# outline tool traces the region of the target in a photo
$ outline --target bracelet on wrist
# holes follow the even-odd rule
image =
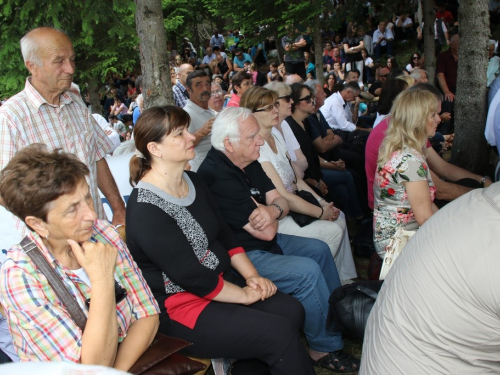
[[[270,205],[275,207],[279,210],[279,214],[276,219],[276,220],[280,220],[283,214],[283,209],[278,204],[274,203]]]
[[[484,188],[486,180],[490,180],[491,182],[491,178],[488,176],[483,176],[481,180],[481,186]]]
[[[321,219],[324,213],[324,211],[323,207],[319,207],[321,208],[321,213],[318,218],[319,219]]]

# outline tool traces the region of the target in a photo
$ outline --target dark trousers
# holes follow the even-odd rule
[[[181,351],[186,355],[202,358],[214,358],[257,359],[267,364],[270,374],[315,374],[311,361],[300,338],[299,331],[304,323],[304,309],[298,300],[279,291],[275,296],[248,306],[229,303],[223,303],[212,301],[203,311],[198,318],[195,327],[191,329],[164,316],[160,323],[160,332],[168,335],[184,339],[194,344]]]
[[[0,351],[0,364],[11,363],[12,361],[8,355],[6,354],[1,350]]]
[[[298,74],[305,82],[306,78],[306,72],[305,63],[303,62],[294,63],[290,62],[285,62],[285,69],[288,74]]]
[[[454,133],[454,105],[455,101],[451,102],[445,99],[442,103],[441,113],[449,112],[451,114],[451,118],[449,121],[443,122],[439,124],[437,129],[441,134],[446,135]],[[454,95],[456,93],[452,91]]]
[[[384,52],[385,52],[389,55],[393,56],[393,42],[391,41],[386,41],[386,45],[385,46],[381,46],[381,44],[379,44],[375,45],[374,50],[375,55],[376,59],[379,59],[381,54]]]

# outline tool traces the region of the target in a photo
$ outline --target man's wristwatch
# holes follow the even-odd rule
[[[483,176],[481,180],[481,186],[484,188],[486,180],[490,180],[491,182],[491,178],[488,176]]]
[[[283,214],[283,209],[278,204],[274,203],[272,204],[271,205],[271,206],[275,206],[279,211],[279,214],[277,218],[276,219],[276,220],[280,220]]]

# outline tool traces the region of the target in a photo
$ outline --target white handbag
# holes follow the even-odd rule
[[[400,227],[395,234],[387,246],[385,254],[380,273],[379,280],[384,280],[395,261],[402,251],[410,239],[417,231],[406,231]]]

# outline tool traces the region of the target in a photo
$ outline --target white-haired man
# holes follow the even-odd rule
[[[304,331],[309,344],[309,353],[315,365],[327,368],[338,372],[356,371],[359,367],[359,360],[342,351],[343,344],[340,332],[332,333],[325,329],[329,295],[340,283],[339,276],[329,249],[325,243],[319,240],[277,233],[278,221],[287,215],[289,209],[287,200],[280,195],[257,160],[260,155],[260,146],[265,143],[259,135],[260,125],[247,108],[226,108],[217,116],[212,128],[212,148],[197,172],[208,186],[225,220],[232,229],[236,238],[260,274],[272,280],[280,290],[297,298],[303,304],[306,314]]]

